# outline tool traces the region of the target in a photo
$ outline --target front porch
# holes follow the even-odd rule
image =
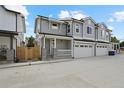
[[[112,51],[113,49],[117,55],[118,54],[120,53],[120,44],[118,43],[111,43],[112,47]]]
[[[42,60],[58,59],[64,58],[66,59],[69,58],[72,58],[72,38],[71,37],[57,36],[51,35],[53,36],[49,35],[45,35],[43,39],[42,55]]]
[[[5,32],[1,31],[0,32],[0,64],[7,63],[15,62],[14,61],[16,54],[16,38],[15,40],[14,35],[16,35],[16,33],[9,32],[3,31]]]

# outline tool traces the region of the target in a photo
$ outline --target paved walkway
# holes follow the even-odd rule
[[[67,62],[63,62],[50,64],[43,64],[27,66],[16,67],[3,69],[0,69],[0,87],[43,87],[50,87],[48,88],[55,87],[62,87],[60,88],[66,87],[64,88],[71,87],[78,87],[76,88],[83,87],[92,87],[99,88],[107,87],[105,88],[112,87],[119,87],[117,88],[123,87],[124,89],[124,55],[118,55],[114,56],[108,56],[96,57],[86,58],[71,60]]]

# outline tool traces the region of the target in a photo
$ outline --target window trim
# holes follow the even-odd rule
[[[88,26],[87,27],[87,34],[90,35],[92,34],[92,27]]]
[[[78,33],[80,32],[80,26],[77,22],[75,25],[75,32]],[[77,30],[78,28],[78,32]]]
[[[59,24],[54,22],[51,22],[51,28],[54,29],[59,29]],[[53,24],[56,24],[56,26],[53,26]]]
[[[68,24],[67,27],[67,33],[70,33],[70,24]]]

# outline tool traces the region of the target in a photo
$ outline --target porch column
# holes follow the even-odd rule
[[[114,44],[112,44],[112,48],[114,51]]]
[[[45,48],[45,36],[43,39],[43,48]]]
[[[13,36],[10,36],[10,49],[13,49]]]
[[[56,38],[54,38],[54,48],[56,48]]]
[[[41,52],[41,56],[42,60],[46,60],[47,54],[47,52],[45,48],[45,39],[47,38],[43,37],[43,47]]]
[[[71,53],[72,57],[74,57],[73,52],[74,52],[73,45],[73,39],[71,39]]]
[[[119,52],[120,54],[120,42],[118,45]]]
[[[55,58],[57,58],[57,54],[56,43],[56,38],[54,38],[54,42],[53,51],[53,58],[57,59]]]

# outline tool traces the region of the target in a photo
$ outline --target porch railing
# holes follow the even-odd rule
[[[57,49],[57,56],[71,56],[71,49]]]

